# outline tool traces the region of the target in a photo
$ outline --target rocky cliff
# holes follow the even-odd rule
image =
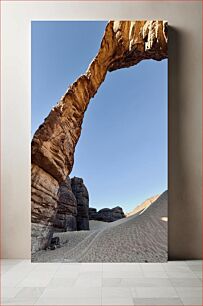
[[[38,129],[34,135],[31,146],[32,174],[32,233],[33,243],[38,249],[44,248],[50,238],[50,234],[57,211],[59,199],[58,191],[59,187],[66,179],[72,169],[74,161],[74,154],[75,148],[81,133],[83,118],[91,98],[95,95],[101,84],[104,80],[107,72],[122,68],[129,67],[138,63],[143,60],[148,59],[161,60],[167,58],[167,23],[164,21],[110,21],[107,25],[105,31],[98,53],[89,66],[85,74],[79,77],[68,89],[57,105],[53,108],[44,122]]]
[[[60,184],[58,192],[58,207],[55,219],[54,220],[54,230],[63,231],[72,231],[77,230],[76,216],[78,211],[77,206],[77,201],[72,191],[71,184],[71,180],[68,176],[65,181]]]
[[[89,208],[89,195],[86,187],[84,184],[82,179],[80,178],[75,177],[71,179],[71,183],[72,191],[75,196],[77,203],[77,218],[76,216],[77,224],[77,230],[89,230],[89,212],[88,214]]]

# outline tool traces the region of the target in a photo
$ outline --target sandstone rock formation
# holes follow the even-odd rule
[[[34,135],[31,146],[32,174],[32,216],[33,230],[32,235],[34,244],[38,248],[44,248],[48,242],[54,219],[57,211],[58,201],[58,189],[61,183],[65,181],[72,169],[74,161],[74,154],[75,148],[81,133],[83,118],[91,98],[95,95],[101,84],[104,80],[107,72],[122,68],[129,67],[136,64],[145,59],[161,60],[167,58],[167,23],[164,21],[110,21],[107,25],[105,31],[98,53],[89,66],[85,74],[79,77],[70,87],[39,128]],[[42,227],[46,229],[46,237],[41,232]],[[37,239],[40,243],[36,242]]]
[[[52,237],[53,231],[53,224],[56,213],[58,197],[58,191],[59,185],[57,181],[53,177],[47,173],[42,169],[36,165],[32,165],[31,174],[31,187],[32,205],[31,220],[32,224],[31,229],[31,234],[32,238],[31,242],[32,248],[32,253],[42,249],[46,248],[49,242]]]
[[[71,179],[71,183],[72,191],[75,196],[77,203],[77,218],[76,216],[77,224],[77,230],[89,230],[89,197],[87,189],[84,184],[82,179],[80,178],[75,177]]]
[[[67,177],[65,181],[60,184],[58,192],[58,207],[56,216],[54,220],[54,230],[65,231],[70,231],[77,230],[76,218],[77,214],[77,201],[72,191],[71,185],[71,181],[69,177]]]
[[[98,211],[94,208],[90,208],[89,211],[89,219],[92,220],[96,220],[106,222],[113,222],[126,217],[125,216],[125,215],[122,208],[118,206],[116,207],[111,209],[109,208],[104,208]]]

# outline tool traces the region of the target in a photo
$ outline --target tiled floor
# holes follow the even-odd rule
[[[2,298],[1,305],[193,305],[202,305],[202,261],[182,261],[163,263],[128,264],[128,263],[121,264],[101,263],[90,264],[38,263],[34,264],[27,260],[1,260],[1,279],[2,289],[1,294]]]

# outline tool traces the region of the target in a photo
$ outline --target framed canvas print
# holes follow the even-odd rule
[[[168,86],[167,82],[168,48],[167,22],[163,20],[113,20],[109,21],[32,21],[31,28],[32,121],[31,164],[31,234],[32,245],[31,249],[33,262],[166,262],[168,255],[167,171],[167,149],[168,137],[167,132]]]

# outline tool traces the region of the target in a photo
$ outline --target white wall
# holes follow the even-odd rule
[[[2,9],[2,109],[1,113],[2,117],[2,187],[1,224],[2,258],[30,258],[30,139],[31,131],[30,124],[31,120],[30,77],[30,20],[75,20],[144,19],[166,19],[171,27],[169,35],[169,254],[170,258],[201,258],[201,131],[201,38],[201,1],[188,1],[121,1],[80,2],[72,1],[5,1],[1,3]]]

